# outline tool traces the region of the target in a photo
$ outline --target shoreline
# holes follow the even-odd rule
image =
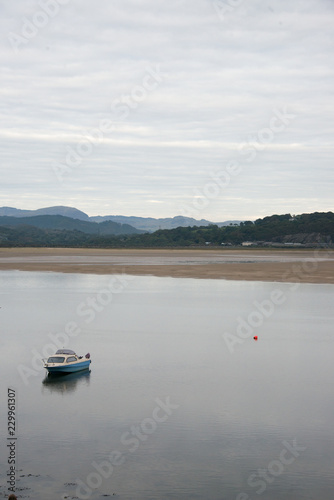
[[[106,249],[42,248],[0,248],[0,271],[7,270],[95,274],[111,274],[148,275],[164,277],[239,280],[248,281],[313,283],[324,284],[334,284],[334,251],[330,250],[268,249],[162,249]]]

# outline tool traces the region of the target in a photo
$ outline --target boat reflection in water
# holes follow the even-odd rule
[[[87,369],[77,372],[68,374],[60,373],[56,374],[48,373],[43,380],[43,390],[47,389],[51,392],[57,392],[62,393],[75,391],[80,385],[89,385],[90,381],[90,375],[91,371],[88,367]]]

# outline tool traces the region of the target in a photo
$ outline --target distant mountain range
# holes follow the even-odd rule
[[[90,217],[85,213],[75,208],[63,206],[57,206],[31,210],[23,210],[10,207],[0,207],[0,225],[12,226],[17,225],[15,221],[3,220],[2,217],[21,219],[20,224],[27,224],[42,228],[77,230],[92,234],[130,234],[131,232],[130,226],[134,229],[133,233],[148,232],[153,232],[159,229],[172,229],[177,227],[208,226],[213,224],[219,227],[240,223],[240,221],[228,221],[216,223],[204,219],[198,220],[192,218],[180,216],[176,216],[172,218],[158,218],[116,215],[96,216]],[[41,219],[40,216],[58,216],[58,219]],[[77,222],[66,221],[59,218],[59,216],[69,219],[73,219]],[[122,227],[104,224],[108,222],[112,222]],[[87,223],[81,225],[78,221]],[[124,233],[118,231],[124,229]],[[93,226],[86,225],[88,224],[95,224]],[[113,230],[117,232],[109,232]]]
[[[18,209],[11,207],[0,207],[0,216],[25,217],[30,217],[44,215],[61,215],[63,216],[81,220],[89,221],[89,216],[83,212],[75,208],[63,206],[57,206],[53,207],[42,208],[35,210],[26,210]]]
[[[111,221],[105,221],[99,224],[95,222],[86,221],[60,215],[35,215],[37,216],[25,217],[0,216],[0,226],[6,227],[31,226],[41,229],[79,231],[87,234],[104,235],[116,235],[139,234],[145,233],[143,231],[139,230],[127,224],[122,224]]]
[[[15,217],[11,215],[0,215],[0,247],[57,247],[80,248],[169,248],[180,247],[233,246],[290,247],[333,248],[334,236],[334,216],[333,212],[295,215],[288,214],[268,216],[254,221],[245,221],[238,224],[229,224],[219,228],[217,224],[202,225],[202,220],[199,228],[196,224],[182,228],[176,221],[185,222],[176,217],[167,222],[176,223],[177,227],[166,229],[161,228],[155,231],[144,231],[127,224],[106,220],[99,223],[89,220],[84,220],[63,215],[41,215],[39,210],[39,215]],[[152,219],[159,223],[162,219]]]

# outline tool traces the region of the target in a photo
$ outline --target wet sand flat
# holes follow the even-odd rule
[[[327,283],[334,284],[334,251],[329,249],[319,250],[313,250],[237,249],[85,249],[41,248],[1,248],[0,253],[0,270],[46,271],[51,272],[110,274],[150,275],[166,277],[217,279],[313,283]]]

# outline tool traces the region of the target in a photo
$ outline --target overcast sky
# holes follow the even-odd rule
[[[0,4],[1,46],[1,194],[0,205],[28,209],[59,205],[73,206],[91,215],[128,215],[162,217],[181,215],[218,221],[237,219],[254,219],[268,215],[333,210],[334,176],[333,160],[334,0],[86,0],[7,0]]]

